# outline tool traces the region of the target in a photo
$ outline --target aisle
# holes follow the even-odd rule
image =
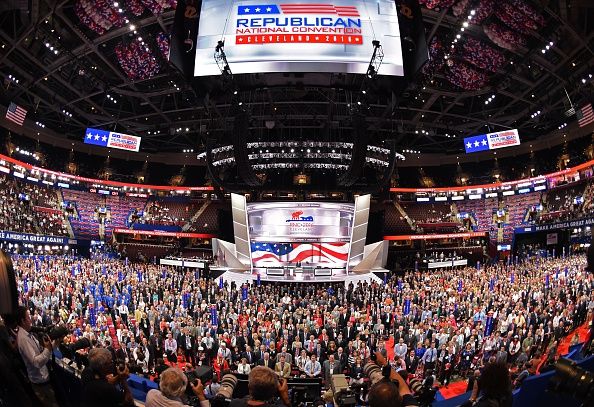
[[[565,355],[569,353],[569,349],[571,340],[576,332],[579,334],[579,343],[585,342],[587,338],[589,330],[589,322],[585,322],[584,324],[573,331],[568,335],[560,341],[558,348],[558,355]]]

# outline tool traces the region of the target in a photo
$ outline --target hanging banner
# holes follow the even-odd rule
[[[25,243],[37,244],[41,244],[46,245],[46,244],[57,245],[66,245],[75,244],[78,242],[68,237],[40,235],[8,231],[0,231],[0,241],[13,241]]]

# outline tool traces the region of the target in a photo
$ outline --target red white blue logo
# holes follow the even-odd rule
[[[268,4],[264,5],[238,6],[238,15],[268,15],[291,14],[334,14],[345,17],[359,17],[360,15],[356,6],[335,6],[331,4],[282,4],[278,5],[272,4]]]
[[[332,4],[295,3],[289,4],[280,4],[241,5],[237,8],[236,33],[236,45],[245,45],[283,43],[302,43],[363,45],[362,24],[361,17],[357,6],[336,6]]]
[[[313,222],[314,220],[313,216],[303,216],[304,212],[300,210],[297,210],[291,214],[291,219],[287,219],[286,222]]]

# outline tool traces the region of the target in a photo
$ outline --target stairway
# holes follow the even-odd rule
[[[64,222],[68,231],[70,238],[74,238],[74,232],[68,216],[66,216],[64,209],[62,209],[64,216]],[[60,208],[65,208],[63,196],[61,189],[57,189],[55,192],[57,196]]]
[[[182,228],[182,231],[186,232],[190,229],[191,225],[196,222],[206,209],[211,204],[211,200],[207,199],[205,202],[192,217]]]
[[[99,222],[99,237],[101,241],[104,241],[105,235],[105,222]]]
[[[119,341],[117,337],[115,328],[114,323],[111,317],[112,316],[107,316],[107,323],[108,327],[109,335],[112,341],[113,350],[114,349],[118,350],[120,346]]]

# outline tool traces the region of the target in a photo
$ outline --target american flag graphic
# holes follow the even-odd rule
[[[278,266],[289,263],[328,263],[344,265],[348,260],[349,244],[345,242],[331,243],[275,243],[251,242],[252,262],[254,266]]]
[[[25,118],[27,114],[27,110],[24,109],[12,102],[8,106],[7,112],[5,117],[9,120],[21,126],[23,125]]]
[[[359,17],[360,15],[356,6],[335,6],[331,4],[313,4],[305,3],[299,4],[282,4],[278,5],[274,4],[252,5],[238,6],[238,15],[268,15],[291,14],[313,14],[336,15],[343,17]]]
[[[576,116],[578,120],[579,127],[583,127],[594,122],[594,114],[593,110],[592,105],[593,104],[589,103],[576,112]]]

